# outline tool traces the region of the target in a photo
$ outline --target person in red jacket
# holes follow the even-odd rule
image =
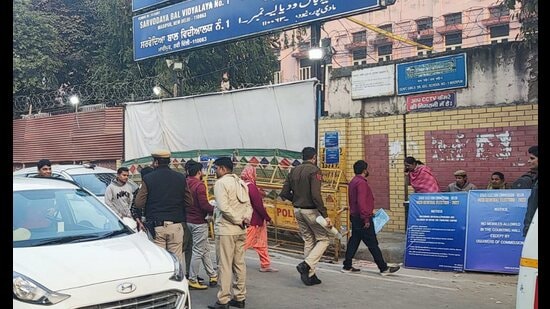
[[[352,262],[361,241],[367,246],[374,259],[374,260],[382,275],[393,273],[399,270],[400,266],[389,266],[385,261],[378,244],[373,221],[374,201],[374,197],[367,180],[368,174],[368,164],[363,160],[358,160],[353,165],[355,176],[348,185],[348,195],[350,214],[350,220],[352,228],[352,234],[348,241],[342,272],[346,273],[359,272],[360,270],[352,266]]]
[[[248,164],[241,173],[241,179],[247,184],[249,191],[249,196],[252,204],[253,212],[250,224],[247,229],[247,234],[245,246],[245,250],[252,247],[257,253],[260,259],[260,272],[277,272],[278,270],[272,267],[268,252],[267,233],[267,223],[271,224],[271,219],[266,210],[263,203],[261,190],[256,186],[256,168]]]
[[[207,289],[206,285],[201,284],[198,275],[199,271],[199,267],[202,263],[209,278],[209,285],[212,287],[217,285],[218,278],[211,259],[210,252],[210,247],[208,243],[208,223],[205,218],[213,213],[214,208],[208,201],[206,191],[206,187],[202,179],[203,174],[202,169],[203,167],[201,163],[189,160],[186,168],[188,174],[187,181],[189,189],[193,197],[193,203],[187,210],[187,225],[191,233],[192,239],[192,255],[190,263],[189,278],[189,288],[198,290]]]

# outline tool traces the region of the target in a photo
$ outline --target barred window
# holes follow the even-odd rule
[[[433,29],[433,18],[431,17],[427,18],[425,18],[416,20],[417,28],[418,31],[430,29]]]
[[[449,26],[450,25],[455,25],[462,24],[462,13],[458,12],[460,13],[455,13],[449,14],[444,16],[445,24],[445,25]]]

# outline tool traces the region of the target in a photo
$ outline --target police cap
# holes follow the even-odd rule
[[[157,158],[170,158],[171,154],[169,150],[163,149],[160,149],[153,151],[151,154],[152,157]]]

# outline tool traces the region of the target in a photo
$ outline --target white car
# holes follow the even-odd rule
[[[538,253],[538,207],[532,220],[524,242],[521,255],[516,294],[516,309],[538,309]]]
[[[144,232],[134,232],[109,208],[88,191],[71,181],[53,178],[35,178],[13,177],[13,308],[164,308],[187,309],[191,308],[188,282],[181,266],[174,255],[150,241]]]
[[[94,164],[70,165],[56,165],[52,165],[52,177],[67,179],[72,180],[93,193],[102,201],[104,201],[105,190],[110,183],[112,179],[116,177],[116,170],[108,169],[110,168],[99,167]],[[29,167],[12,172],[14,176],[31,177],[38,175],[38,171],[36,167]],[[138,188],[137,184],[131,180],[127,182],[132,186],[134,191]]]

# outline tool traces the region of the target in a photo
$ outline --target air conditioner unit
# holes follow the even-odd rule
[[[367,61],[365,60],[356,60],[358,61],[353,61],[353,65],[355,66],[367,64]]]
[[[508,42],[508,38],[499,38],[501,39],[496,38],[498,39],[493,39],[491,40],[491,44],[503,43]]]
[[[378,57],[378,62],[388,61],[392,60],[392,56],[390,55],[384,55],[386,56],[382,56]]]
[[[446,51],[459,50],[461,49],[461,45],[454,45],[450,46],[446,46],[446,50],[445,48]]]
[[[420,51],[416,54],[419,56],[427,56],[432,54],[435,52],[432,50],[424,50]]]

